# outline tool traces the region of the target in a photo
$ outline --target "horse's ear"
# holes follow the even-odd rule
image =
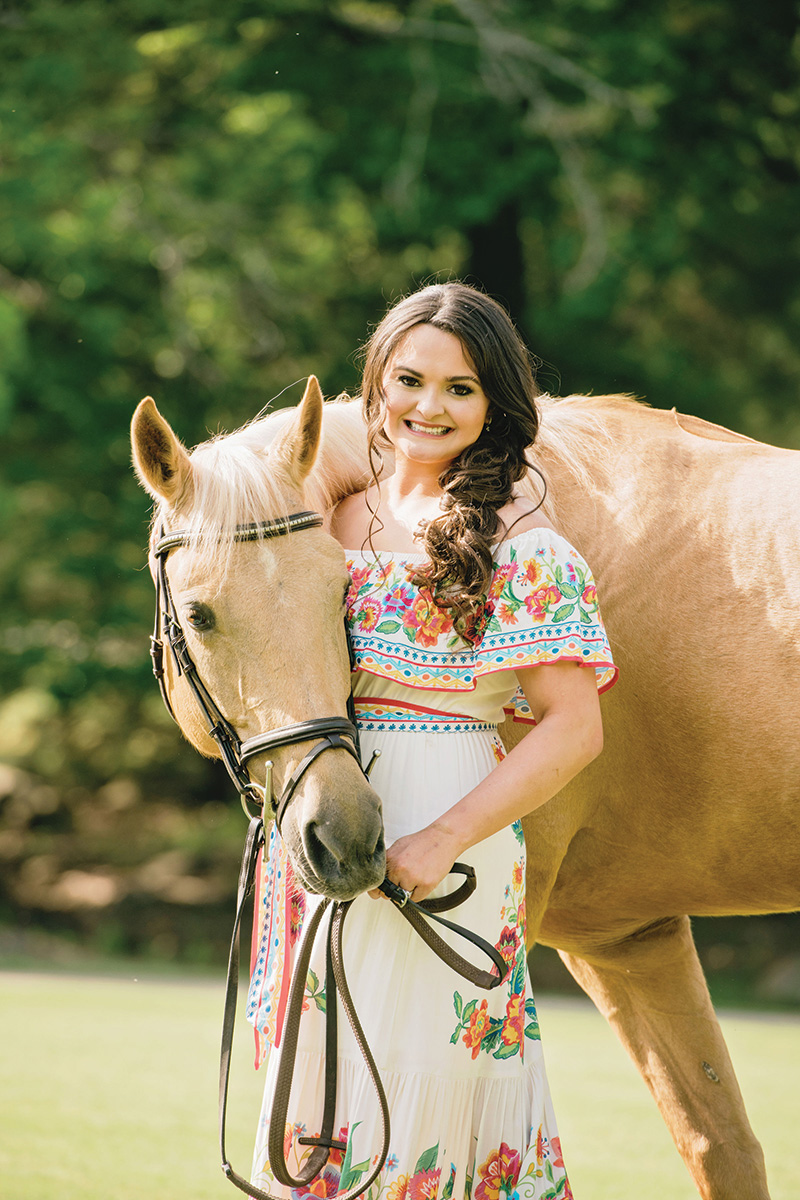
[[[177,438],[168,422],[160,414],[152,398],[148,397],[139,402],[132,419],[131,434],[134,467],[142,485],[157,501],[165,501],[171,508],[187,496],[191,488],[192,468],[188,454]]]
[[[300,488],[313,465],[319,445],[322,425],[323,399],[317,377],[310,375],[303,398],[287,428],[277,437],[270,450],[270,458],[278,461],[287,469],[292,484]]]

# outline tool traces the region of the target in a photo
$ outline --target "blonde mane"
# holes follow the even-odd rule
[[[536,441],[528,456],[542,473],[548,486],[541,508],[542,515],[559,527],[559,496],[550,485],[550,475],[555,466],[567,473],[584,490],[590,490],[594,477],[591,465],[610,460],[612,448],[612,435],[606,419],[607,412],[637,407],[636,399],[622,394],[594,396],[576,395],[560,398],[545,394],[536,397],[540,412],[540,426]],[[520,489],[531,499],[538,502],[541,495],[541,483],[535,472],[529,472],[520,484]]]
[[[275,450],[275,442],[293,419],[295,409],[283,409],[251,421],[232,433],[220,433],[191,450],[192,484],[190,496],[179,507],[177,522],[192,538],[193,547],[202,555],[212,557],[218,567],[234,543],[235,527],[283,516],[298,509],[298,497]],[[359,402],[326,402],[321,442],[315,466],[304,485],[299,507],[327,514],[346,495],[365,488],[369,477],[366,462],[366,442]],[[154,512],[154,529],[158,529],[167,514],[162,504]]]

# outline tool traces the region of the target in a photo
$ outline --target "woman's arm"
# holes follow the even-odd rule
[[[405,889],[414,891],[414,900],[423,900],[449,872],[451,867],[470,847],[543,805],[602,751],[602,725],[594,669],[574,663],[553,663],[516,672],[537,724],[492,772],[477,786],[429,826],[415,834],[398,839],[387,851],[387,876]]]

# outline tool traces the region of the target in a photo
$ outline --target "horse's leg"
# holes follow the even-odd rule
[[[593,947],[584,957],[558,951],[571,973],[611,1024],[648,1085],[703,1200],[769,1200],[763,1153],[748,1122],[745,1108],[699,962],[687,916],[660,921],[602,950]]]

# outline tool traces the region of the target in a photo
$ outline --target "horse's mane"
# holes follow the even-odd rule
[[[256,418],[232,433],[221,433],[196,446],[189,454],[193,470],[191,497],[180,520],[181,528],[187,531],[200,554],[212,554],[218,566],[237,526],[284,515],[297,508],[297,496],[276,456],[271,451],[276,440],[294,416],[295,409],[284,409]],[[326,403],[322,439],[316,463],[303,488],[302,507],[327,513],[347,494],[365,488],[369,477],[366,465],[366,437],[360,413],[360,404],[335,402]],[[156,528],[165,514],[158,508],[153,518]]]
[[[286,514],[298,502],[271,450],[276,439],[292,419],[295,409],[284,409],[256,418],[232,433],[217,435],[195,447],[190,456],[193,469],[192,501],[181,527],[187,529],[200,552],[212,553],[218,564],[222,545],[229,544],[236,526]],[[591,464],[611,450],[611,435],[607,423],[608,412],[637,406],[626,396],[571,396],[558,400],[546,394],[538,398],[542,416],[539,434],[530,456],[547,478],[549,469],[555,465],[571,474],[579,485],[588,486],[592,477]],[[366,437],[360,401],[345,397],[325,403],[322,440],[317,460],[304,488],[303,505],[326,514],[345,496],[366,487],[370,478],[366,449]],[[541,495],[541,483],[533,471],[522,481],[521,489],[537,502]],[[550,489],[541,510],[551,520],[557,519],[558,499]]]
[[[555,467],[571,476],[580,488],[589,489],[594,477],[593,466],[610,457],[612,446],[612,434],[607,420],[609,413],[629,412],[640,406],[634,398],[620,394],[594,396],[576,395],[560,398],[544,394],[537,398],[540,414],[540,426],[536,441],[528,456],[542,473],[546,482]],[[548,487],[541,509],[542,513],[557,526],[559,497],[552,487]],[[534,471],[529,473],[520,483],[521,490],[537,502],[541,495],[541,484]]]

